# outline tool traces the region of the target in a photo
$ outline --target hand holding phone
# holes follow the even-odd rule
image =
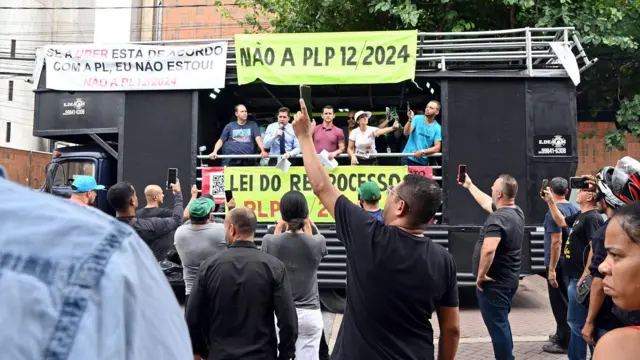
[[[466,180],[466,165],[462,164],[461,163],[458,167],[458,176],[457,178],[459,183],[461,184],[465,184]]]
[[[173,184],[176,184],[177,182],[178,170],[177,168],[169,168],[167,174],[167,178],[166,189],[171,189]]]
[[[300,98],[304,100],[307,111],[310,121],[314,120],[313,119],[312,112],[311,90],[310,86],[304,85],[300,85]]]
[[[570,188],[573,189],[587,189],[589,188],[589,184],[587,182],[587,178],[583,177],[571,177],[569,182],[570,184]]]
[[[543,179],[542,184],[540,191],[540,194],[543,199],[545,196],[545,192],[550,183],[548,179]]]
[[[233,194],[231,190],[225,190],[225,198],[227,203],[230,202],[233,197]]]

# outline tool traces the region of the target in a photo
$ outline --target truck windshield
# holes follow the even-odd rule
[[[67,186],[72,183],[75,176],[80,175],[86,175],[95,177],[95,162],[91,160],[63,160],[60,165],[57,169],[54,179],[53,186]]]

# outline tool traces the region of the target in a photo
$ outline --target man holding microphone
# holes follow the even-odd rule
[[[290,117],[289,115],[290,109],[283,107],[278,110],[278,121],[269,125],[265,132],[265,136],[264,147],[270,149],[269,154],[272,155],[281,155],[283,158],[291,161],[292,165],[299,165],[299,159],[291,159],[300,153],[300,146],[293,130],[292,126],[289,122]],[[269,158],[269,166],[274,166],[278,163],[278,158]]]

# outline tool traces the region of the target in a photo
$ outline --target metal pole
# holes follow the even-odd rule
[[[531,50],[531,33],[528,27],[527,27],[525,31],[526,41],[526,60],[527,68],[529,75],[529,76],[533,76],[533,66]]]

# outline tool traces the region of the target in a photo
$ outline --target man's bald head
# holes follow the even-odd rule
[[[253,241],[257,228],[257,219],[253,210],[243,207],[236,207],[228,213],[225,219],[225,235],[228,244],[230,244],[237,240],[246,240]]]
[[[163,202],[164,196],[164,192],[160,186],[152,184],[147,186],[144,191],[144,193],[147,203],[147,207],[160,206]]]

